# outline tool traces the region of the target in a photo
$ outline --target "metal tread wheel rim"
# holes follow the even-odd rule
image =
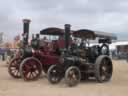
[[[99,58],[98,59],[95,65],[95,74],[97,81],[102,83],[103,82],[109,81],[110,80],[112,76],[113,68],[112,64],[111,59],[106,56],[102,56]]]

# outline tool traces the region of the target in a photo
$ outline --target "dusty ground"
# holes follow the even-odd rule
[[[111,81],[106,83],[100,84],[95,81],[88,81],[80,83],[78,86],[71,88],[65,86],[64,82],[59,83],[61,84],[53,85],[49,84],[49,83],[46,78],[43,78],[43,77],[38,80],[34,82],[25,82],[24,80],[20,79],[18,80],[11,77],[8,73],[7,68],[4,63],[0,63],[0,96],[128,96],[128,63],[127,63],[124,61],[113,61],[114,65],[114,70],[113,77]]]

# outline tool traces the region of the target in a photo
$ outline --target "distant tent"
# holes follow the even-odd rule
[[[110,49],[116,49],[117,46],[126,45],[128,45],[128,41],[120,41],[110,44]]]

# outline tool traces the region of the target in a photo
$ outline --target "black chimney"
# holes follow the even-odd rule
[[[28,45],[28,41],[29,33],[29,26],[30,20],[28,19],[23,19],[23,39],[24,45]]]
[[[68,51],[70,40],[70,26],[71,28],[70,24],[65,24],[65,47]]]

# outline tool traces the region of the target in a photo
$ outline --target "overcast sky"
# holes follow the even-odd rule
[[[78,29],[82,28],[95,30],[109,32],[117,34],[120,40],[121,39],[127,39],[128,41],[127,35],[128,37],[128,0],[0,0],[0,32],[4,32],[6,38],[5,39],[9,41],[10,39],[11,41],[13,37],[18,34],[21,34],[23,29],[21,28],[23,27],[22,20],[24,18],[29,18],[31,19],[30,32],[33,33],[37,33],[44,28],[52,26],[57,27],[61,27],[62,29],[64,24],[68,23],[72,25],[72,29]]]

